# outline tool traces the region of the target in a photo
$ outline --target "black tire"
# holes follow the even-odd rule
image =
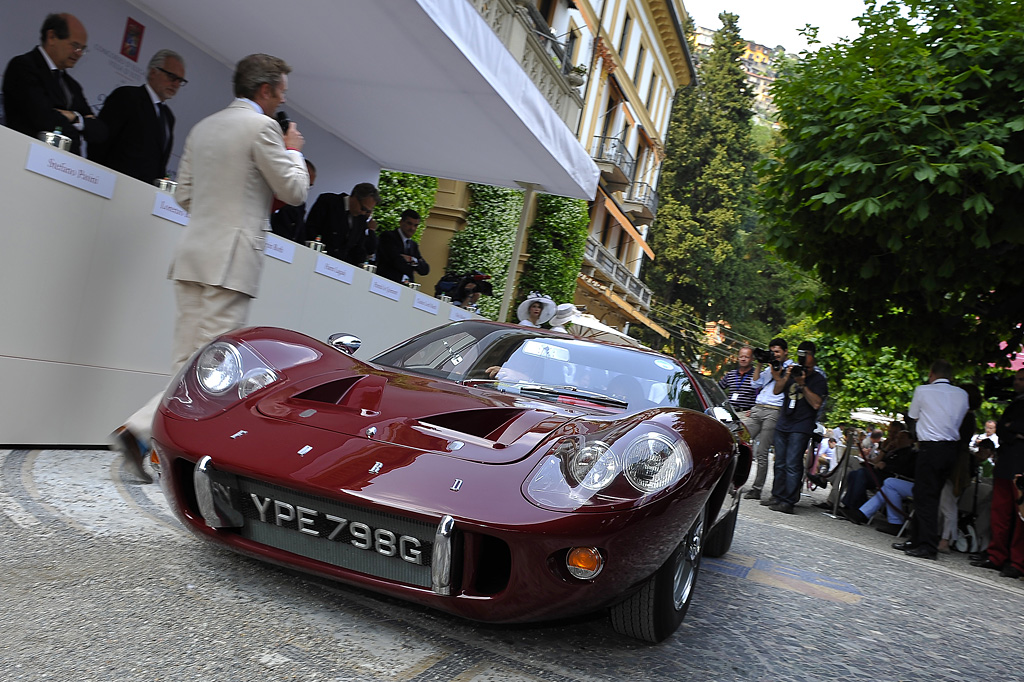
[[[706,514],[706,509],[702,509],[685,537],[662,566],[635,592],[626,599],[610,608],[610,616],[613,629],[620,634],[637,639],[654,643],[660,642],[674,633],[684,618],[694,594],[703,549]]]
[[[716,525],[709,530],[704,546],[703,554],[708,557],[717,558],[725,555],[731,547],[733,540],[738,516],[739,504],[736,504],[730,513]]]

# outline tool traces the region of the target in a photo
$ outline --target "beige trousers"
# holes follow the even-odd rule
[[[251,298],[246,294],[216,286],[184,281],[174,281],[177,310],[172,350],[171,377],[175,375],[194,353],[218,336],[243,326],[247,321]],[[153,420],[165,391],[161,391],[127,419],[124,425],[146,444],[150,441]]]

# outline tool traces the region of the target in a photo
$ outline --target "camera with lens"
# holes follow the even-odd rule
[[[798,350],[797,356],[797,363],[792,366],[790,372],[790,376],[793,377],[800,376],[804,374],[807,368],[806,366],[807,362],[807,350]]]
[[[774,354],[769,350],[759,348],[755,348],[753,351],[753,356],[758,363],[765,364],[769,364],[774,370],[779,371],[782,365],[781,361],[775,359]]]

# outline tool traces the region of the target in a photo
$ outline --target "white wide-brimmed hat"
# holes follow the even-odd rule
[[[521,323],[529,320],[528,310],[531,304],[538,301],[542,306],[542,310],[539,318],[536,324],[542,324],[548,322],[556,312],[556,305],[552,299],[547,295],[536,292],[532,292],[524,301],[520,303],[517,309],[517,315]]]
[[[571,303],[564,303],[558,305],[555,313],[550,320],[551,327],[561,327],[570,322],[578,313],[576,306]]]

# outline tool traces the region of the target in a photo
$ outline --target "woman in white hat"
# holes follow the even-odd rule
[[[529,296],[518,306],[517,311],[520,325],[531,327],[539,327],[544,323],[550,320],[555,313],[556,307],[555,303],[549,296],[535,292],[531,292]]]
[[[577,314],[577,309],[575,305],[571,303],[558,304],[555,314],[550,321],[551,330],[566,333],[568,332],[565,325],[570,323]]]

